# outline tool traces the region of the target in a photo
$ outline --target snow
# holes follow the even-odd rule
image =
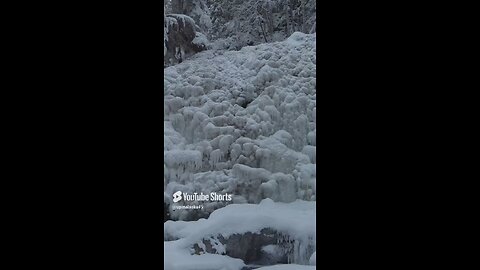
[[[309,261],[310,264],[312,265],[316,265],[316,252],[314,252],[311,257]]]
[[[164,225],[166,231],[171,230],[172,236],[186,238],[195,242],[199,240],[203,237],[222,234],[225,238],[235,233],[258,232],[264,228],[272,228],[280,232],[305,238],[315,237],[315,202],[299,200],[291,203],[276,203],[269,199],[264,199],[258,204],[232,204],[224,207],[213,212],[208,219],[202,219],[186,223],[181,221],[182,226],[177,227],[177,221],[167,221]]]
[[[199,26],[203,29],[207,30],[212,27],[212,24],[210,16],[210,12],[205,1],[201,0],[199,1],[194,1],[194,6],[191,12],[191,16],[192,16],[197,19]]]
[[[239,270],[246,265],[242,261],[242,260],[220,255],[214,254],[190,255],[188,250],[180,248],[178,245],[178,241],[169,241],[164,243],[164,269],[167,270]]]
[[[196,32],[196,36],[192,42],[194,43],[194,44],[207,46],[209,43],[209,42],[206,36],[203,34],[199,32]]]
[[[182,14],[169,14],[167,15],[176,19],[176,21],[172,21],[172,23],[175,23],[179,21],[183,21],[181,22],[185,25],[187,23],[193,25],[195,25],[195,21],[189,16]]]

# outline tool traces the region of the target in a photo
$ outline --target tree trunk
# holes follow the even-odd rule
[[[306,33],[305,28],[305,1],[303,0],[301,2],[301,14],[302,12],[301,16],[302,20],[301,31],[302,33]]]
[[[286,35],[288,38],[289,34],[289,18],[288,5],[286,5]]]
[[[265,33],[262,22],[259,22],[261,27],[262,32],[266,43],[268,43]]]

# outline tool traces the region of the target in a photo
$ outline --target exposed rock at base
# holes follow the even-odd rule
[[[205,239],[199,244],[194,244],[193,249],[194,254],[200,254],[207,253],[227,255],[229,257],[241,259],[247,264],[263,265],[286,264],[290,262],[294,252],[295,240],[289,238],[269,228],[265,228],[259,233],[253,233],[249,232],[242,234],[234,234],[227,238],[220,235],[215,238]],[[315,251],[313,246],[308,246],[308,258]]]

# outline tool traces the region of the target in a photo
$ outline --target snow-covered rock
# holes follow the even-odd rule
[[[167,270],[241,270],[245,265],[242,260],[220,255],[214,254],[191,255],[188,250],[181,247],[177,241],[168,241],[164,243],[164,269]]]
[[[206,46],[208,42],[203,34],[196,31],[197,26],[192,18],[183,14],[164,14],[164,66],[181,62],[187,57],[195,53],[206,49]]]

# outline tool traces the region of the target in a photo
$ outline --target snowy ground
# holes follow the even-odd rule
[[[293,241],[290,263],[308,265],[315,248],[315,240],[316,160],[316,121],[315,34],[305,34],[296,32],[285,41],[243,48],[239,51],[207,51],[197,54],[180,64],[164,69],[165,84],[164,93],[164,135],[165,157],[164,194],[165,202],[170,208],[171,221],[166,222],[164,228],[165,237],[171,241],[165,242],[165,269],[210,269],[242,269],[245,265],[243,261],[224,255],[225,244],[213,240],[220,235],[225,238],[246,232],[257,233],[266,228],[272,229]],[[233,194],[233,202],[172,202],[172,194],[178,191],[209,194],[213,192]],[[209,252],[193,255],[192,245],[196,244],[202,249],[203,239],[210,239],[217,254]],[[279,265],[274,268],[259,268],[268,270],[297,269],[314,269],[314,266]],[[199,204],[203,209],[173,210],[173,206]],[[261,250],[274,252],[276,247],[268,246]]]

